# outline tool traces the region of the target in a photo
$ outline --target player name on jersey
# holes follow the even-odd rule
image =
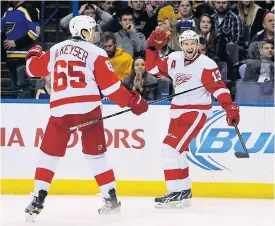
[[[82,61],[86,63],[86,61],[88,57],[88,52],[81,48],[82,47],[71,45],[64,45],[66,46],[61,46],[61,48],[58,48],[55,53],[55,59],[62,55],[62,54],[66,54],[75,56]]]

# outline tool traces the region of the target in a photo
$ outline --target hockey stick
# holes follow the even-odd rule
[[[77,129],[82,128],[92,124],[94,124],[102,120],[110,118],[127,112],[131,111],[131,109],[126,109],[128,110],[121,111],[104,117],[95,119],[91,121],[89,121],[85,123],[77,125],[78,126],[70,127],[68,130],[70,131],[79,130]],[[161,102],[162,101],[168,100],[176,96],[187,93],[212,84],[216,83],[217,82],[212,82],[201,86],[184,91],[179,93],[170,95],[159,99],[154,101],[149,102],[148,105],[150,105]]]
[[[234,127],[241,143],[243,148],[244,152],[236,152],[234,153],[237,158],[248,158],[250,157],[247,149],[244,142],[239,130],[237,126],[236,122],[233,122]]]

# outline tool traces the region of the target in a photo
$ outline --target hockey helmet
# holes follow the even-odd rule
[[[199,36],[195,31],[191,30],[187,30],[185,31],[181,34],[179,38],[179,42],[180,46],[182,46],[182,42],[188,40],[196,40],[198,44],[199,42]]]
[[[96,27],[96,22],[92,17],[83,15],[79,15],[81,16],[76,16],[71,19],[69,25],[70,32],[73,38],[74,37],[79,37],[86,41],[91,39],[89,38],[91,38]],[[83,30],[86,30],[90,32],[90,36],[88,39],[84,37],[81,31]]]

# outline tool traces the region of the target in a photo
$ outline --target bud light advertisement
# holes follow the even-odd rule
[[[229,162],[217,160],[222,156],[231,152],[233,156],[235,151],[243,151],[243,149],[234,127],[227,126],[226,121],[226,114],[224,110],[215,110],[212,117],[209,117],[204,127],[195,139],[192,140],[189,147],[188,160],[193,164],[202,169],[219,171],[224,170],[231,170]],[[261,154],[262,155],[269,155],[273,160],[274,156],[274,131],[265,131],[260,128],[256,122],[251,120],[250,123],[256,129],[247,129],[251,126],[243,126],[242,122],[247,121],[247,119],[243,118],[239,126],[244,141],[251,157]],[[269,123],[273,123],[272,119]]]

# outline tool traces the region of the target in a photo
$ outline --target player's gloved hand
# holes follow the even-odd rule
[[[147,111],[148,109],[148,105],[147,103],[141,96],[137,91],[131,91],[132,96],[130,98],[129,102],[127,106],[131,109],[134,114],[139,115]]]
[[[226,120],[228,125],[233,127],[235,122],[237,126],[238,125],[240,120],[239,110],[239,106],[236,104],[233,103],[231,104],[224,105],[222,106],[225,111],[226,111]]]
[[[156,30],[152,32],[147,42],[147,46],[149,47],[153,47],[157,50],[159,50],[164,46],[166,45],[169,39],[170,33],[171,32],[165,32],[161,30]]]
[[[37,56],[39,57],[45,53],[40,45],[36,45],[34,46],[29,49],[27,54],[25,58],[27,62],[27,60],[31,57],[33,56]]]

